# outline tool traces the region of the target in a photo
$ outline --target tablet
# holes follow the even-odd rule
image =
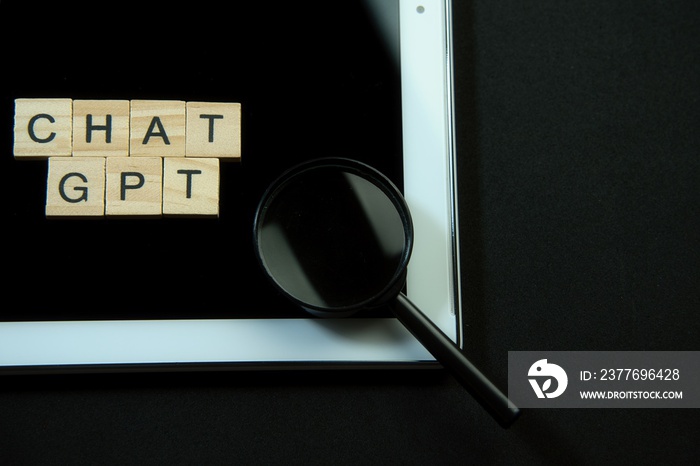
[[[55,2],[39,8],[17,0],[0,2],[0,44],[6,72],[1,87],[3,229],[6,246],[3,256],[3,303],[0,309],[0,374],[48,372],[289,368],[432,367],[437,362],[388,311],[381,308],[344,318],[318,318],[307,313],[279,294],[265,277],[254,255],[252,230],[256,207],[269,184],[297,163],[328,156],[356,159],[378,169],[402,190],[410,209],[416,234],[405,287],[405,294],[458,345],[462,338],[452,81],[451,6],[448,0],[345,0],[337,2],[277,3],[274,7],[258,2],[238,2],[226,9],[205,5],[145,12],[108,4],[92,9]],[[119,101],[134,108],[142,102],[237,107],[238,155],[214,157],[217,188],[215,212],[174,215],[48,215],[52,187],[49,167],[55,157],[17,157],[17,139],[32,126],[18,117],[17,102],[43,103],[45,99],[71,103],[74,121],[80,104]],[[46,124],[32,136],[47,140],[53,132],[51,113],[34,109],[34,124]],[[70,173],[78,173],[75,145],[80,139],[72,129],[72,156],[58,157]],[[87,109],[87,121],[106,141],[108,122]],[[165,142],[168,125],[151,119],[150,136]],[[212,131],[219,118],[209,111],[202,118]],[[122,191],[140,186],[122,181]],[[137,157],[128,151],[121,159]]]

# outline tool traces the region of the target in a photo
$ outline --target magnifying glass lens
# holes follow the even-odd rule
[[[256,238],[259,256],[265,270],[279,288],[305,308],[318,311],[335,312],[360,308],[375,302],[402,279],[410,251],[410,219],[399,209],[401,201],[392,192],[393,186],[377,183],[373,177],[378,174],[364,171],[360,164],[334,164],[326,162],[320,165],[308,165],[284,176],[269,190],[263,201],[256,220]]]

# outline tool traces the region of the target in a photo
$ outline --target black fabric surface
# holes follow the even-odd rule
[[[505,390],[508,350],[699,350],[700,264],[698,180],[700,173],[700,3],[693,1],[595,1],[576,2],[454,1],[456,90],[464,285],[466,354]],[[63,375],[0,378],[0,464],[537,464],[694,464],[699,456],[700,418],[697,409],[528,409],[508,431],[500,428],[458,384],[441,370],[429,371],[342,371]]]

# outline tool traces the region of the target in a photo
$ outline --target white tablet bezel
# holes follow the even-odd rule
[[[277,367],[368,367],[405,366],[418,367],[435,365],[435,360],[396,319],[245,319],[13,322],[0,322],[0,373],[179,369]],[[403,115],[404,191],[414,222],[415,242],[407,279],[407,293],[410,299],[454,341],[461,345],[461,317],[455,157],[452,88],[451,5],[449,0],[400,0],[400,53]],[[381,1],[365,0],[379,7]],[[382,27],[381,14],[377,26]]]

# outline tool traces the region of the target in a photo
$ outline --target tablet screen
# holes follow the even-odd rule
[[[30,2],[1,2],[0,7],[0,47],[6,72],[0,85],[2,104],[1,121],[3,224],[5,236],[3,291],[6,304],[0,307],[0,321],[249,318],[255,319],[309,317],[275,291],[260,270],[253,248],[252,228],[256,207],[267,186],[285,170],[304,160],[328,156],[353,158],[374,166],[402,188],[401,83],[399,65],[398,1],[355,1],[298,3],[235,2],[232,6],[188,6],[187,10],[166,2],[159,11],[140,11],[115,5],[86,8],[57,2],[38,8]],[[219,163],[219,213],[216,217],[165,216],[154,218],[100,216],[93,218],[45,217],[48,160],[23,160],[12,157],[14,102],[17,98],[134,99],[241,103],[241,160]]]

